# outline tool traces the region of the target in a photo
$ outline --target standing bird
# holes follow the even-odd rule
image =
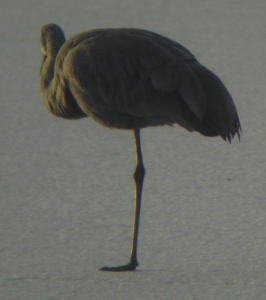
[[[138,237],[142,190],[145,171],[142,157],[140,137],[140,129],[151,126],[178,124],[190,131],[197,131],[205,136],[219,136],[230,142],[235,135],[240,136],[241,127],[236,108],[229,93],[219,78],[213,73],[199,63],[191,52],[175,41],[150,31],[138,29],[97,29],[78,34],[66,41],[63,30],[56,24],[47,24],[41,28],[41,51],[43,55],[40,73],[40,88],[45,105],[52,114],[65,119],[78,119],[90,116],[97,122],[107,127],[133,130],[135,139],[137,162],[134,175],[136,192],[132,247],[129,263],[125,265],[114,267],[102,267],[102,271],[134,271],[138,265],[137,254]]]

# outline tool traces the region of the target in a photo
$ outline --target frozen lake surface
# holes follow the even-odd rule
[[[266,296],[266,192],[265,177],[266,121],[265,82],[266,60],[265,16],[266,4],[265,0],[219,1],[152,0],[134,1],[125,0],[71,1],[54,0],[38,1],[3,0],[0,11],[1,23],[0,29],[1,43],[0,62],[1,123],[0,226],[0,300],[59,299],[116,299],[245,300],[264,300]],[[106,129],[88,119],[80,121],[65,121],[49,115],[42,103],[38,86],[40,60],[39,31],[42,25],[51,22],[59,23],[68,36],[89,29],[101,27],[132,27],[145,28],[165,35],[178,41],[192,51],[200,61],[219,75],[234,97],[242,123],[243,135],[241,142],[235,141],[230,145],[218,138],[205,138],[196,133],[190,134],[178,126],[146,129],[142,131],[143,154],[146,168],[139,245],[139,270],[133,273],[104,273],[97,270],[104,265],[116,265],[126,263],[129,254],[133,208],[133,184],[132,175],[135,165],[134,142],[132,132]]]

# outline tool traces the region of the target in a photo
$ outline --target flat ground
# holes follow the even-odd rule
[[[2,0],[0,14],[0,62],[1,123],[0,258],[0,300],[73,299],[125,299],[236,300],[263,300],[266,296],[266,194],[265,176],[266,122],[265,82],[266,60],[265,16],[266,4],[264,0],[213,1],[179,0],[144,0],[140,1],[98,0],[56,0],[36,1]],[[139,271],[134,273],[104,273],[97,271],[100,266],[124,263],[128,260],[133,208],[133,185],[134,155],[133,140],[131,132],[106,129],[88,119],[80,121],[66,121],[50,116],[42,104],[38,88],[38,78],[40,61],[39,42],[39,28],[50,21],[60,24],[68,36],[90,28],[105,27],[137,27],[149,29],[171,37],[188,47],[200,61],[219,75],[233,95],[242,121],[243,135],[241,142],[226,143],[218,138],[205,138],[196,133],[191,134],[179,127],[150,128],[143,131],[143,148],[147,174],[145,181],[139,253],[140,264]]]

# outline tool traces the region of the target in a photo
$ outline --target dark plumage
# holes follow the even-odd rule
[[[43,56],[40,75],[40,86],[44,101],[49,111],[59,117],[67,119],[77,119],[89,116],[104,126],[121,129],[132,129],[135,133],[137,157],[137,166],[134,176],[136,183],[136,206],[132,254],[129,264],[123,266],[103,269],[109,271],[116,271],[135,270],[137,263],[137,240],[142,186],[145,172],[140,147],[140,129],[151,126],[178,124],[190,131],[197,131],[206,136],[219,136],[230,142],[236,133],[240,137],[240,123],[234,103],[229,93],[219,78],[212,72],[200,64],[191,52],[178,43],[160,35],[149,31],[137,29],[97,29],[78,34],[66,41],[62,30],[57,24],[44,25],[41,31],[41,49]]]

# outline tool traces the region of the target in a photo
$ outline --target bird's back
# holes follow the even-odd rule
[[[240,126],[236,110],[230,94],[217,76],[201,65],[189,51],[181,45],[169,39],[148,31],[135,29],[100,29],[79,34],[68,40],[61,49],[58,56],[55,70],[66,84],[80,107],[85,113],[104,125],[115,128],[128,129],[177,123],[190,131],[195,130],[205,135],[210,136],[220,135],[224,138],[230,140],[232,136],[240,131]]]

